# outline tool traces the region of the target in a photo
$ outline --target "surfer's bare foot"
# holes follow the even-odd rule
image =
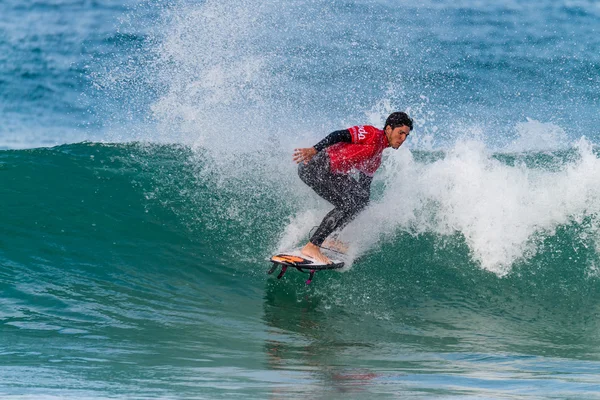
[[[320,251],[320,247],[313,244],[310,241],[307,245],[302,248],[301,253],[304,255],[324,264],[330,264],[333,262]]]
[[[336,251],[340,253],[346,253],[348,249],[348,245],[345,243],[337,239],[331,238],[325,240],[322,246],[329,249]]]

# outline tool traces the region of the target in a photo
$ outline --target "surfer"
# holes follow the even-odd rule
[[[382,152],[387,146],[397,150],[406,139],[413,127],[413,120],[405,112],[393,112],[387,119],[383,130],[370,126],[354,126],[350,128],[333,132],[312,147],[294,149],[293,160],[299,164],[299,177],[320,196],[335,206],[325,217],[306,245],[301,250],[302,254],[327,264],[331,262],[329,258],[321,252],[320,248],[326,238],[334,232],[338,232],[357,216],[368,204],[370,196],[370,187],[374,174],[381,164]]]

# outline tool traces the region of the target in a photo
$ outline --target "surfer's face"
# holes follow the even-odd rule
[[[401,146],[406,139],[410,132],[410,128],[407,126],[403,126],[397,127],[393,129],[388,125],[385,130],[387,138],[389,143],[392,148],[397,149]]]

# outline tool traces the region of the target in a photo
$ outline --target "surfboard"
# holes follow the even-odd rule
[[[278,267],[281,266],[281,270],[277,276],[277,279],[281,279],[287,271],[288,267],[292,267],[301,272],[309,273],[309,277],[306,283],[307,285],[311,283],[317,271],[339,269],[344,267],[344,263],[343,261],[331,259],[332,263],[330,264],[324,264],[301,254],[300,250],[296,250],[289,252],[276,254],[271,257],[270,262],[274,265],[266,272],[269,274],[273,274]]]

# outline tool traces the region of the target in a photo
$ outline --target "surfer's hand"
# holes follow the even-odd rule
[[[297,163],[304,162],[304,164],[306,164],[317,154],[317,150],[313,147],[309,147],[311,148],[300,148],[294,149],[293,160]]]

